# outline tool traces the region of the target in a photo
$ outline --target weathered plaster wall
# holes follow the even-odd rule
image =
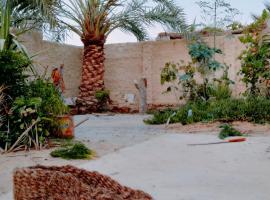
[[[106,57],[105,68],[105,86],[110,90],[112,99],[117,106],[127,106],[138,110],[138,93],[134,85],[134,80],[138,80],[141,78],[147,78],[148,87],[147,90],[147,103],[156,105],[163,104],[174,104],[177,102],[174,95],[164,94],[165,86],[161,86],[160,81],[160,72],[165,63],[169,61],[178,62],[182,60],[187,63],[190,59],[185,40],[175,40],[171,41],[161,41],[134,43],[114,44],[106,45],[105,50]],[[22,38],[30,53],[34,54],[38,52],[40,54],[35,57],[35,61],[38,65],[37,69],[40,73],[44,71],[44,67],[48,66],[48,70],[47,74],[49,76],[53,67],[58,67],[61,63],[65,64],[64,78],[66,86],[66,97],[77,97],[80,81],[82,48],[68,45],[53,43],[47,41],[43,41],[40,35],[36,33],[29,33]],[[237,35],[230,35],[228,36],[219,36],[217,39],[217,46],[224,51],[224,55],[216,57],[220,62],[230,64],[229,77],[237,83],[232,88],[235,96],[244,90],[244,86],[240,81],[238,74],[240,67],[240,61],[237,59],[244,47],[239,41]],[[208,37],[207,41],[211,44],[213,39]],[[221,74],[217,72],[214,76]],[[134,94],[134,103],[133,101]]]

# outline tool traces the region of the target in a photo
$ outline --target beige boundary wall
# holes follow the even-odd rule
[[[139,103],[139,98],[138,93],[134,85],[134,80],[138,80],[141,78],[146,78],[148,83],[147,92],[147,103],[151,105],[159,105],[176,104],[177,101],[174,95],[162,94],[166,87],[160,85],[160,72],[165,63],[169,61],[178,62],[182,60],[186,62],[190,60],[185,40],[175,40],[171,41],[156,41],[136,43],[110,44],[105,46],[106,59],[105,68],[105,82],[106,88],[110,90],[111,97],[115,105],[122,107],[129,107],[138,111]],[[75,97],[78,95],[81,71],[81,65],[82,47],[78,47],[50,42],[42,40],[42,36],[37,33],[29,33],[22,38],[25,45],[31,54],[40,53],[34,60],[38,66],[37,70],[43,74],[44,67],[48,66],[47,75],[50,75],[52,68],[60,66],[62,63],[65,65],[64,78],[66,86],[66,97]],[[244,47],[240,42],[237,35],[230,35],[226,36],[219,36],[217,39],[217,46],[225,53],[221,56],[216,56],[220,62],[230,64],[229,77],[237,83],[232,87],[234,95],[238,95],[244,88],[237,73],[239,72],[240,66],[239,56]],[[207,38],[211,44],[212,38]]]

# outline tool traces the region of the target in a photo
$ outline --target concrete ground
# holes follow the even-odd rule
[[[169,134],[123,149],[118,152],[107,155],[98,160],[81,165],[84,168],[88,170],[96,170],[102,173],[109,175],[123,184],[146,191],[158,200],[269,200],[270,194],[270,153],[268,153],[270,142],[270,137],[252,137],[248,138],[248,142],[242,143],[236,143],[202,146],[190,146],[187,144],[213,142],[217,141],[217,136],[203,134],[197,135],[189,135]]]
[[[114,115],[94,115],[86,116],[84,115],[75,117],[75,124],[89,117],[89,120],[77,128],[76,129],[76,135],[75,139],[82,141],[87,144],[91,148],[96,150],[98,155],[102,156],[106,154],[111,153],[125,147],[128,147],[137,144],[155,137],[167,133],[166,129],[159,126],[150,126],[143,123],[144,119],[150,117],[147,115]]]
[[[143,119],[149,116],[137,115],[91,115],[87,116],[74,116],[75,124],[76,124],[89,117],[89,120],[82,124],[82,125],[75,129],[75,139],[83,142],[90,148],[96,151],[98,158],[116,151],[127,146],[131,146],[161,135],[165,133],[164,129],[154,126],[148,126],[143,123]],[[2,155],[0,155],[0,200],[4,199],[1,195],[9,193],[12,189],[12,174],[14,169],[22,167],[33,166],[38,164],[45,165],[66,165],[68,164],[77,166],[90,161],[86,160],[65,160],[57,158],[52,158],[50,155],[51,149],[49,150],[25,152],[20,152]]]
[[[12,199],[11,188],[11,176],[13,168],[36,164],[57,165],[70,164],[90,170],[95,170],[108,175],[126,185],[135,188],[141,189],[151,194],[156,200],[268,200],[270,195],[270,147],[270,137],[264,135],[256,136],[250,136],[247,142],[243,143],[211,145],[203,146],[190,146],[187,144],[198,143],[203,143],[219,141],[216,135],[206,131],[195,134],[186,134],[186,130],[184,131],[172,129],[167,130],[159,126],[147,126],[141,121],[147,116],[134,115],[97,116],[92,115],[88,121],[76,129],[76,139],[83,141],[89,146],[97,151],[100,158],[92,161],[65,161],[58,159],[50,158],[48,150],[41,152],[36,152],[29,154],[25,157],[14,157],[0,156],[0,188],[3,186],[5,195],[0,197],[1,200]],[[85,116],[76,116],[74,121],[78,122],[85,118]],[[20,159],[24,161],[20,163]]]

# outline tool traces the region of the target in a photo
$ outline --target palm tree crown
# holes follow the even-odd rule
[[[84,43],[102,41],[106,40],[107,36],[115,29],[119,29],[125,32],[130,32],[140,41],[148,39],[147,27],[148,27],[156,23],[162,24],[168,28],[178,31],[184,31],[187,27],[185,23],[185,17],[182,9],[175,5],[173,1],[169,0],[132,0],[128,1],[124,0],[68,0],[62,3],[61,9],[64,16],[73,22],[69,23],[61,21],[73,31],[79,35]]]

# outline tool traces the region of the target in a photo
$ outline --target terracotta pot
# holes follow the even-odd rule
[[[59,137],[64,138],[73,138],[74,136],[74,124],[73,117],[69,115],[65,115],[61,116],[58,116],[57,119],[60,126],[59,135],[58,133]]]

